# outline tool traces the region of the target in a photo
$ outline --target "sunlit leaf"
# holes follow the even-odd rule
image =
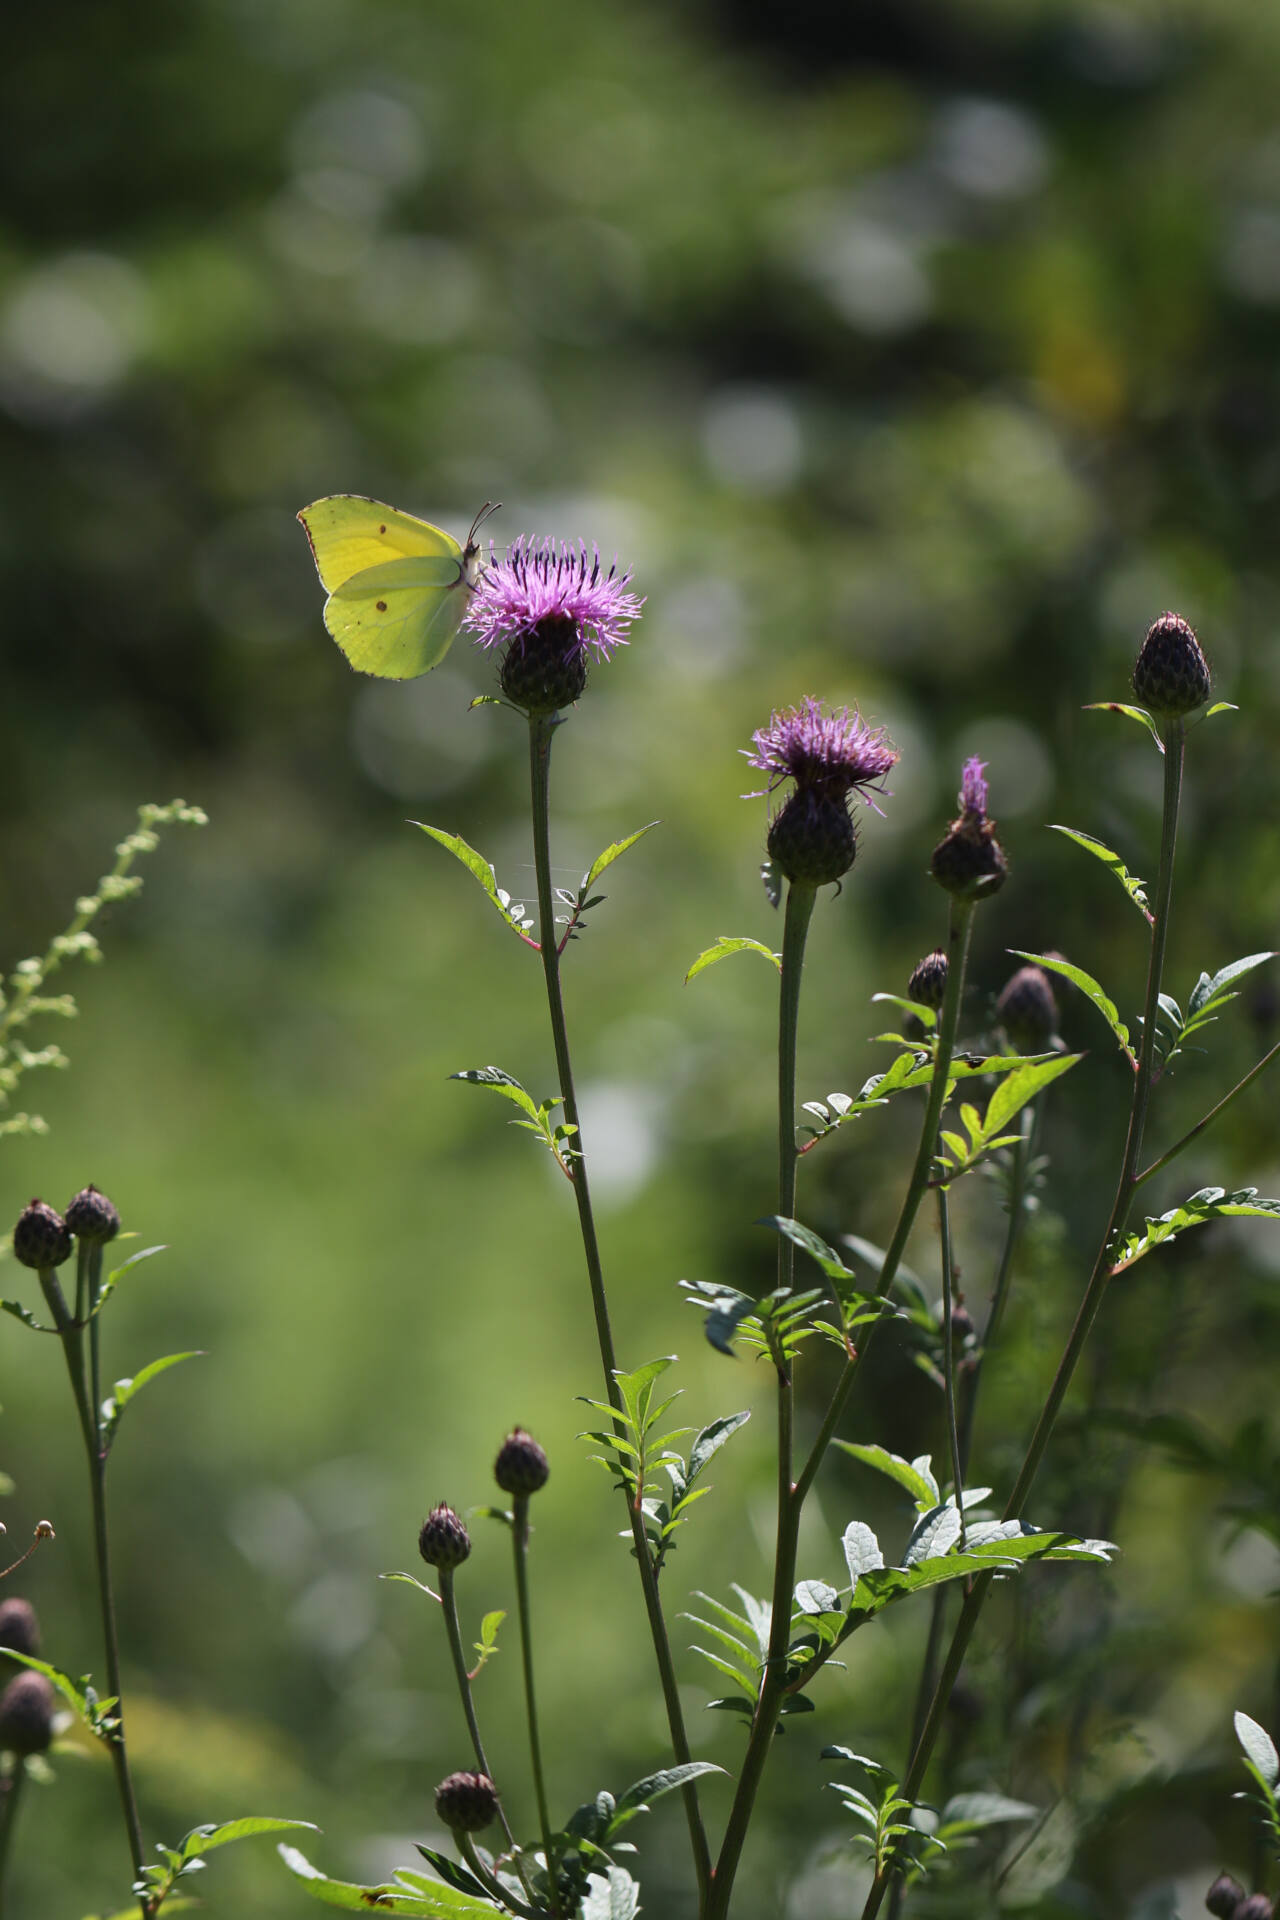
[[[1050,826],[1049,830],[1062,834],[1095,856],[1115,876],[1148,923],[1152,922],[1144,883],[1129,872],[1119,855],[1092,836],[1070,827],[1055,824]]]
[[[694,961],[684,977],[684,985],[688,983],[700,973],[725,958],[741,952],[752,952],[760,955],[770,962],[777,970],[781,971],[781,955],[774,952],[762,943],[751,938],[720,936],[713,946],[703,951]]]

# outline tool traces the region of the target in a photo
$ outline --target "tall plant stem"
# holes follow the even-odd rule
[[[553,1918],[560,1912],[555,1890],[555,1865],[551,1848],[551,1824],[549,1815],[537,1711],[533,1663],[532,1630],[527,1571],[529,1533],[528,1495],[522,1494],[514,1497],[512,1532],[526,1712],[531,1768],[545,1860],[551,1913]]]
[[[3,1796],[0,1800],[0,1920],[3,1920],[5,1909],[5,1879],[18,1805],[25,1778],[26,1762],[23,1756],[13,1756],[13,1771],[3,1786]]]
[[[493,1782],[494,1776],[485,1751],[476,1713],[470,1675],[466,1663],[457,1611],[452,1568],[440,1568],[439,1572],[441,1600],[452,1662],[475,1758],[480,1771]],[[498,1817],[513,1857],[515,1867],[527,1896],[532,1900],[532,1893],[504,1806],[499,1798]]]
[[[1164,781],[1160,859],[1151,936],[1141,1044],[1127,1131],[1115,1195],[1090,1278],[1003,1517],[1018,1518],[1036,1478],[1071,1380],[1107,1291],[1115,1242],[1126,1224],[1138,1183],[1137,1171],[1154,1078],[1156,1026],[1168,932],[1185,746],[1185,724],[1180,718],[1170,721],[1165,731]],[[918,1797],[941,1727],[948,1700],[995,1575],[981,1574],[967,1591],[935,1694],[901,1790],[911,1802]],[[898,1863],[892,1859],[874,1879],[861,1920],[875,1920]]]
[[[1012,1276],[1015,1251],[1025,1213],[1027,1172],[1038,1104],[1032,1101],[1021,1111],[1019,1139],[1014,1149],[1010,1179],[1009,1218],[1000,1255],[987,1318],[973,1370],[968,1379],[956,1445],[960,1480],[967,1476],[983,1361],[998,1334]],[[909,1752],[915,1753],[935,1689],[949,1594],[947,1585],[939,1585],[933,1593],[930,1620],[912,1716]],[[889,1913],[891,1920],[899,1920],[905,1896],[905,1883],[900,1875],[892,1884]]]
[[[952,897],[949,921],[947,985],[937,1031],[933,1071],[914,1164],[893,1235],[878,1277],[877,1292],[887,1300],[929,1181],[953,1057],[975,904]],[[802,1502],[811,1487],[851,1395],[879,1320],[870,1325],[857,1353],[847,1361],[797,1483],[797,1498]]]
[[[558,716],[529,715],[532,822],[539,911],[539,941],[554,1048],[566,1122],[576,1130],[570,1137],[573,1146],[572,1179],[591,1294],[606,1394],[615,1412],[615,1431],[623,1433],[623,1409],[598,1240],[589,1188],[586,1153],[580,1126],[562,994],[550,857],[549,824],[550,754]],[[628,1500],[628,1516],[674,1755],[681,1766],[692,1761],[667,1628],[641,1506],[642,1493]],[[695,1782],[689,1781],[681,1788],[700,1899],[705,1899],[711,1871],[710,1853]]]
[[[144,1863],[141,1828],[127,1754],[115,1608],[110,1566],[110,1550],[106,1503],[106,1458],[96,1404],[91,1401],[87,1379],[82,1325],[69,1314],[55,1270],[39,1269],[39,1278],[60,1338],[84,1442],[89,1473],[94,1546],[101,1622],[104,1636],[108,1693],[114,1697],[116,1728],[109,1744],[135,1881],[141,1881]],[[138,1896],[142,1915],[150,1915],[152,1905],[145,1895]],[[95,1250],[101,1260],[101,1248]]]
[[[963,1497],[964,1468],[961,1454],[956,1402],[955,1377],[955,1345],[952,1328],[954,1297],[954,1258],[950,1224],[947,1187],[941,1185],[937,1190],[938,1217],[943,1281],[943,1353],[945,1409],[954,1497],[960,1516],[959,1544],[962,1551],[965,1543],[965,1527]]]

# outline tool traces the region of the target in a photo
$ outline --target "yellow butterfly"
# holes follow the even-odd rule
[[[298,514],[309,541],[319,576],[328,593],[323,615],[326,627],[354,669],[374,676],[405,679],[422,675],[441,661],[455,636],[481,571],[476,533],[481,523],[497,507],[487,502],[473,523],[464,546],[438,526],[357,495],[336,495],[317,500]]]

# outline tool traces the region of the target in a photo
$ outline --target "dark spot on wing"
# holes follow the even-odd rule
[[[379,526],[379,534],[384,536],[387,530],[385,524]]]
[[[387,609],[387,602],[380,600],[376,602],[376,607],[379,612],[385,612]]]

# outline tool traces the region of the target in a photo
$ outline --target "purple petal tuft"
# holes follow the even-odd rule
[[[605,571],[596,548],[589,552],[582,542],[575,548],[550,540],[535,542],[522,537],[499,560],[492,557],[481,574],[463,622],[481,647],[492,648],[532,632],[544,621],[568,622],[575,628],[577,652],[589,649],[606,661],[615,648],[628,642],[630,625],[638,618],[644,601],[627,590],[632,575],[618,573],[616,563]]]
[[[752,734],[753,748],[745,753],[750,764],[769,775],[769,790],[789,776],[799,787],[819,788],[842,797],[855,790],[877,785],[900,757],[882,728],[870,728],[856,711],[845,707],[826,715],[817,699],[806,698],[800,706],[774,712],[768,725]]]
[[[964,811],[978,814],[985,817],[988,809],[988,788],[985,776],[986,763],[974,756],[965,762],[962,773],[962,785],[959,797],[959,804]]]

